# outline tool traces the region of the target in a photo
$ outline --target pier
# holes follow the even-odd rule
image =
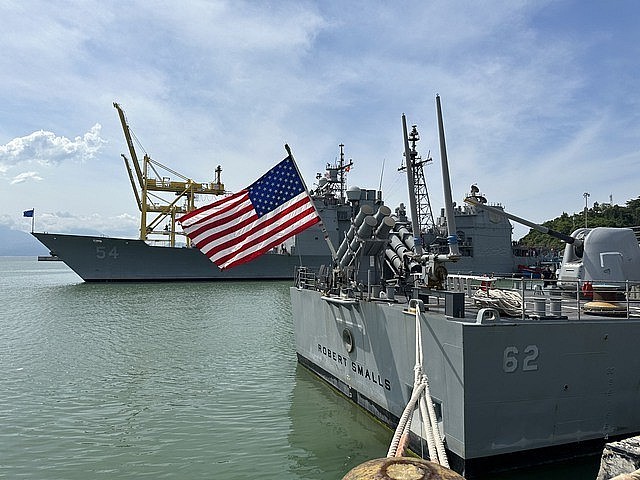
[[[636,436],[619,441],[608,443],[605,446],[601,459],[600,469],[596,480],[640,480],[640,436]]]

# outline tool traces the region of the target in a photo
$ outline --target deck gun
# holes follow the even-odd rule
[[[628,228],[597,227],[593,228],[580,228],[574,231],[570,236],[541,225],[532,222],[481,202],[473,196],[468,196],[465,202],[494,214],[503,216],[540,232],[561,240],[566,243],[558,279],[558,287],[575,289],[576,281],[583,281],[604,286],[617,286],[622,288],[625,281],[640,281],[640,247],[632,229]]]

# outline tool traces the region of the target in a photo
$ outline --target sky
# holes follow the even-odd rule
[[[226,190],[242,190],[285,156],[284,143],[289,144],[310,189],[318,172],[337,160],[340,143],[355,166],[348,175],[348,185],[382,189],[385,202],[392,208],[408,200],[406,178],[398,169],[403,159],[402,114],[420,131],[419,153],[434,160],[424,167],[432,209],[436,217],[444,205],[434,96],[441,96],[454,201],[459,204],[475,183],[490,202],[537,223],[579,210],[596,202],[622,205],[640,195],[640,3],[635,0],[519,0],[393,2],[373,1],[129,1],[0,1],[0,213],[0,226],[29,232],[32,221],[22,211],[35,208],[35,230],[59,233],[85,233],[137,237],[140,217],[121,155],[128,152],[114,102],[121,104],[137,140],[138,156],[146,154],[195,181],[213,181],[215,167],[220,165]],[[514,239],[525,235],[529,228],[514,225]],[[216,198],[201,197],[201,205]]]

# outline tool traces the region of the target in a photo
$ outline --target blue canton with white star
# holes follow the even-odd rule
[[[253,205],[258,217],[265,215],[304,191],[303,183],[291,158],[287,157],[258,180],[248,187],[250,201]]]

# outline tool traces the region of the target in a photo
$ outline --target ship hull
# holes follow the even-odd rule
[[[229,270],[222,271],[197,249],[187,248],[152,246],[140,240],[106,237],[41,233],[33,233],[33,235],[86,282],[184,281],[247,280],[280,280],[293,278],[295,268],[303,262],[315,264],[316,268],[328,261],[327,255],[309,255],[299,256],[277,253],[268,253],[251,262],[241,265]]]
[[[477,323],[474,318],[455,319],[433,311],[421,316],[425,372],[428,376],[433,400],[453,465],[468,477],[490,470],[506,469],[515,462],[520,467],[556,458],[567,458],[589,453],[607,439],[640,432],[640,359],[632,353],[640,333],[640,321],[632,319],[588,318],[583,320],[503,321],[490,324]],[[291,293],[297,355],[299,362],[387,424],[394,427],[410,397],[413,384],[415,316],[403,312],[403,306],[384,302],[358,301],[351,305],[328,301],[318,292],[293,287]],[[427,451],[421,444],[419,423],[414,420],[412,439],[414,452]],[[345,329],[350,332],[354,347],[351,353],[343,337]]]

